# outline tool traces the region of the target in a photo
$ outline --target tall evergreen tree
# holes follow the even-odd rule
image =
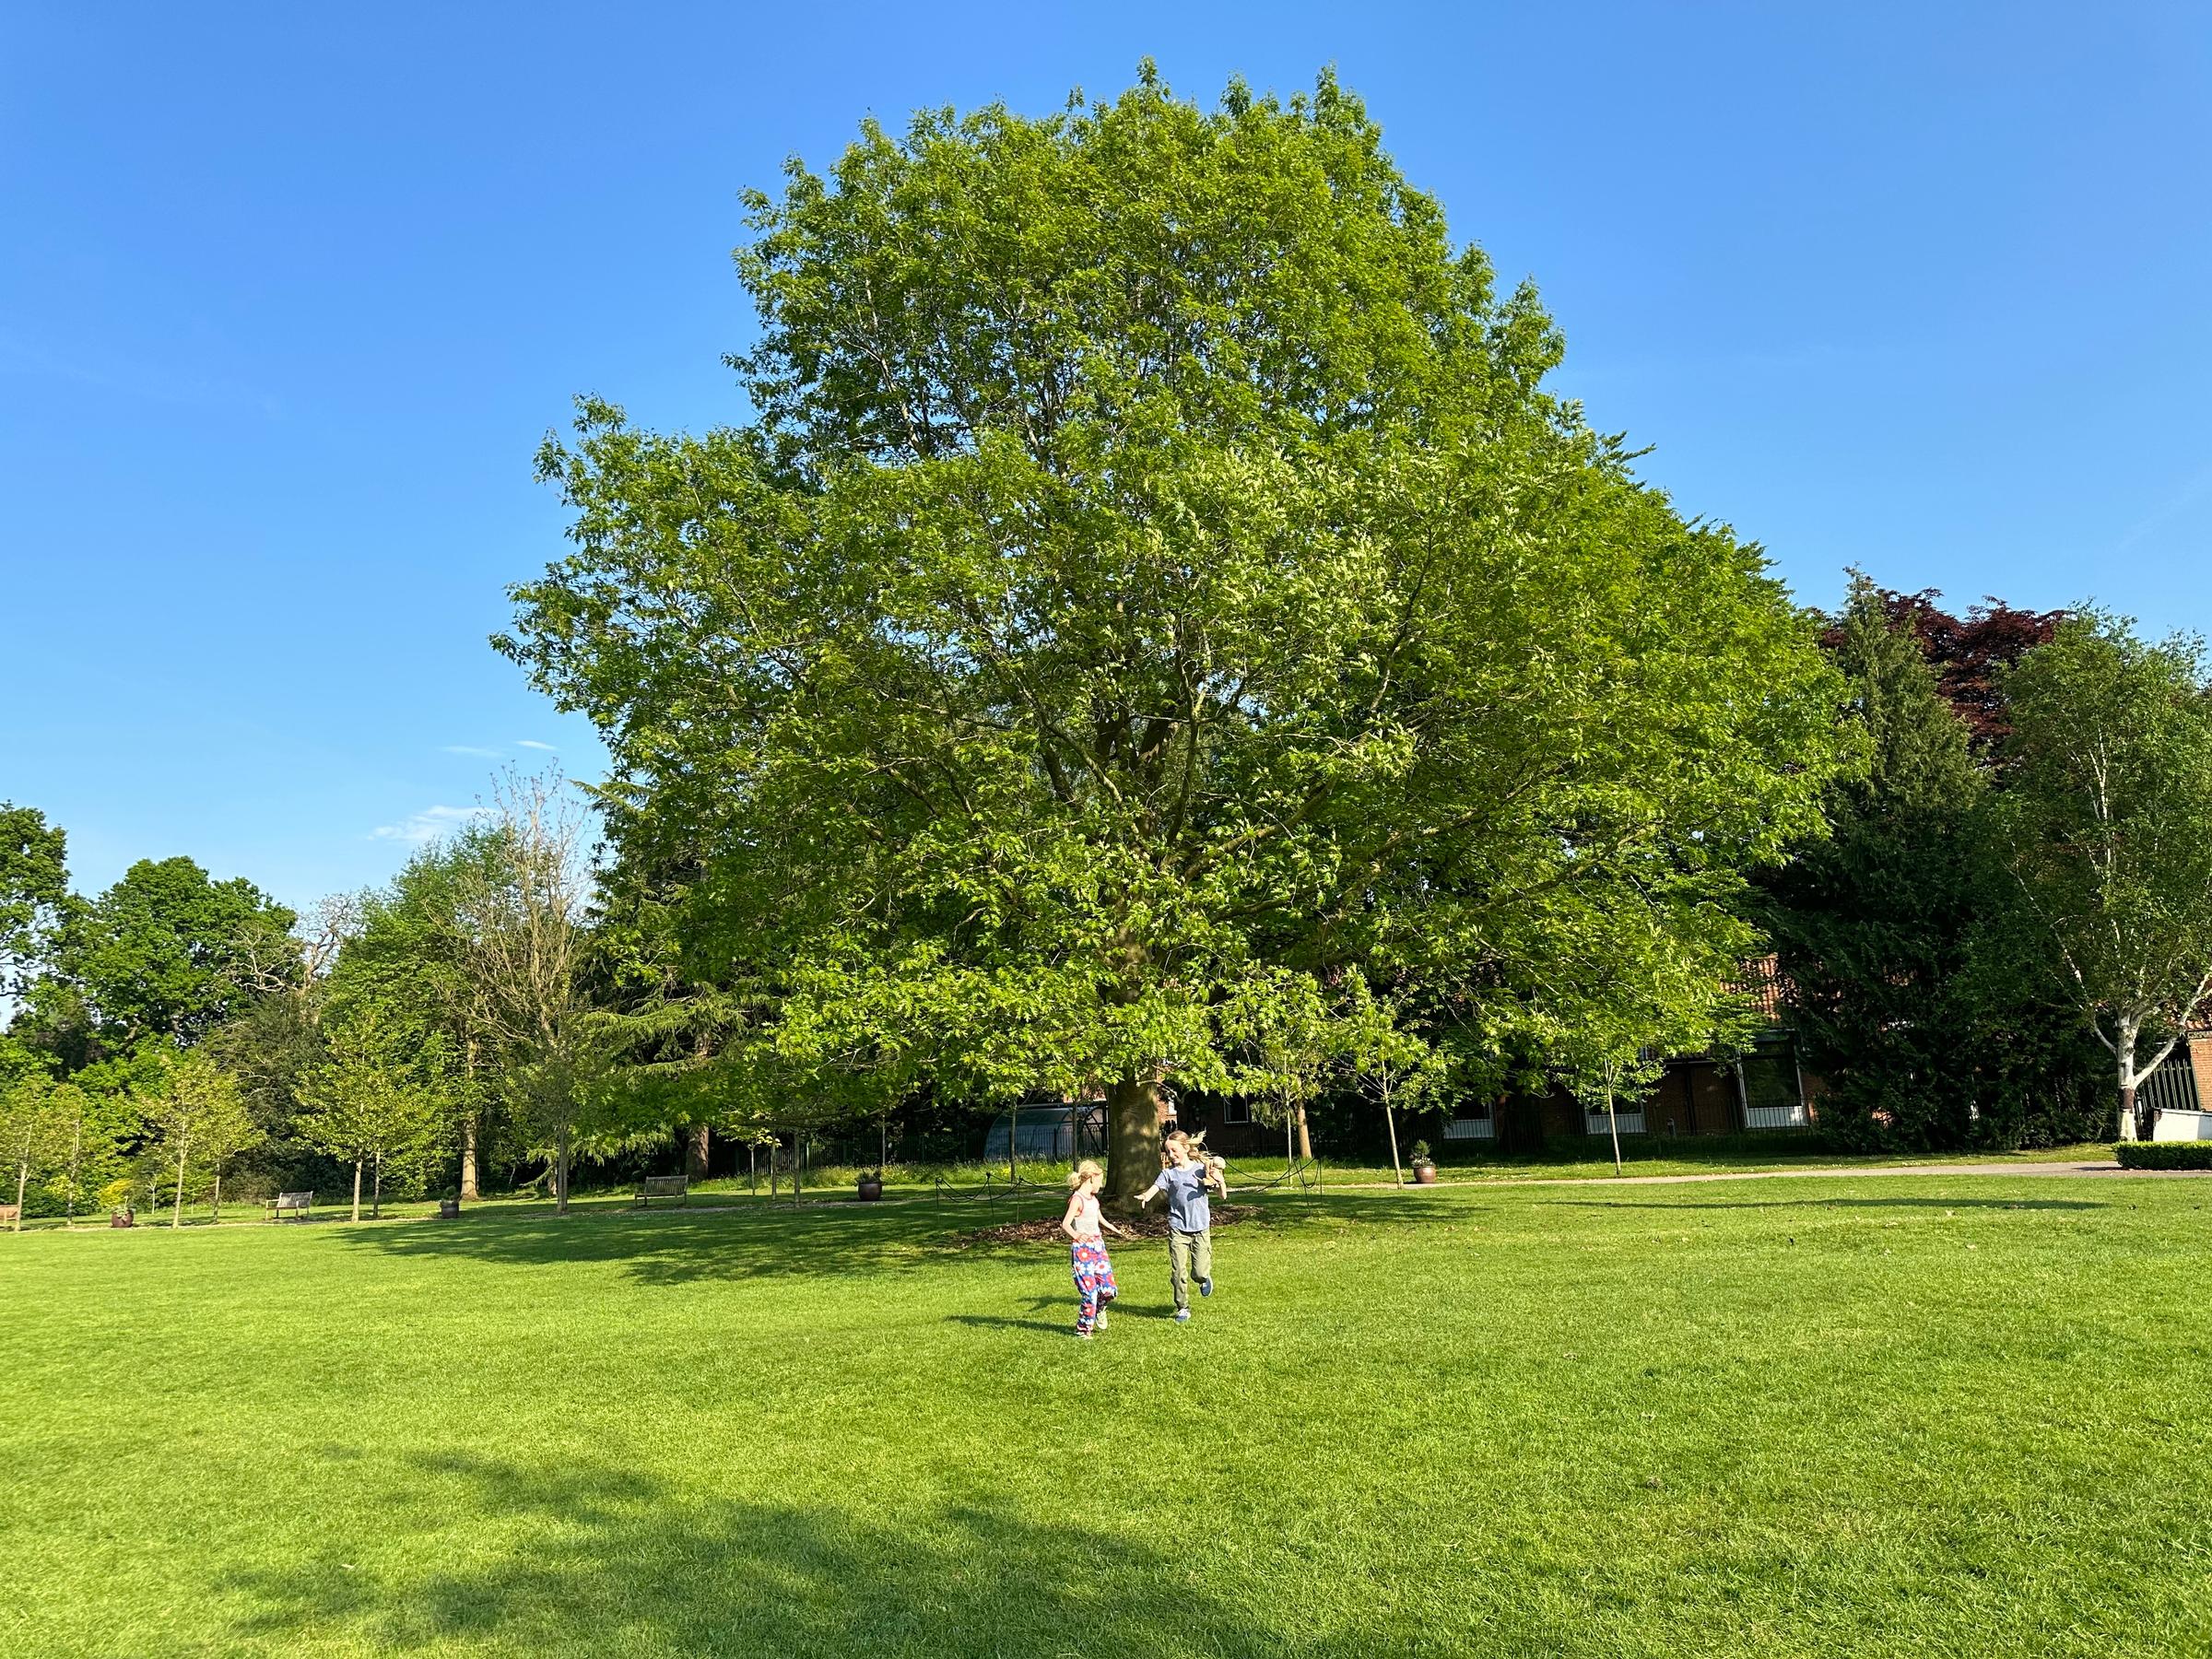
[[[1916,633],[1914,615],[1859,576],[1828,641],[1851,686],[1850,712],[1865,735],[1866,769],[1830,791],[1830,837],[1806,849],[1769,882],[1766,921],[1788,984],[1806,1062],[1827,1081],[1821,1120],[1830,1132],[1855,1144],[1931,1148],[2075,1135],[2091,1124],[2082,1109],[2087,1059],[2078,1023],[2051,999],[2049,977],[2020,925],[2021,899],[1990,816],[1993,782],[1957,700],[1945,692]],[[1994,724],[2003,713],[1993,705],[1982,712]]]

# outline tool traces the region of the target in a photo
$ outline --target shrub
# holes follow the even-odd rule
[[[2212,1170],[2212,1141],[2149,1142],[2117,1142],[2112,1149],[2122,1168],[2135,1170]]]

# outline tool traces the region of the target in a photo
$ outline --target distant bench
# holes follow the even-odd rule
[[[638,1206],[649,1206],[651,1200],[657,1198],[677,1198],[688,1205],[688,1178],[683,1175],[647,1176],[642,1179],[635,1197]]]
[[[300,1220],[312,1219],[312,1207],[313,1194],[312,1190],[304,1192],[281,1193],[265,1202],[272,1221],[280,1220],[286,1212],[297,1212]]]
[[[11,1204],[0,1204],[0,1224],[11,1225],[19,1223],[20,1210],[18,1206]]]

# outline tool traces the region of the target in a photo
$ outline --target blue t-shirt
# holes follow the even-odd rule
[[[1206,1169],[1194,1162],[1179,1167],[1171,1166],[1162,1171],[1159,1182],[1168,1200],[1170,1225],[1174,1230],[1192,1233],[1206,1230],[1210,1226],[1210,1206],[1206,1187]]]

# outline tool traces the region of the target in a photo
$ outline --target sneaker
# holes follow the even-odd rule
[[[1174,1312],[1173,1318],[1176,1323],[1187,1323],[1191,1317],[1191,1311],[1186,1307],[1180,1307]]]
[[[1094,1333],[1086,1331],[1079,1331],[1075,1333],[1077,1338],[1082,1340],[1091,1340]]]
[[[1210,1297],[1213,1291],[1213,1281],[1208,1277],[1198,1280],[1198,1288],[1202,1297]]]
[[[1097,1318],[1094,1329],[1101,1331],[1107,1328],[1108,1322],[1106,1314],[1102,1311]]]

